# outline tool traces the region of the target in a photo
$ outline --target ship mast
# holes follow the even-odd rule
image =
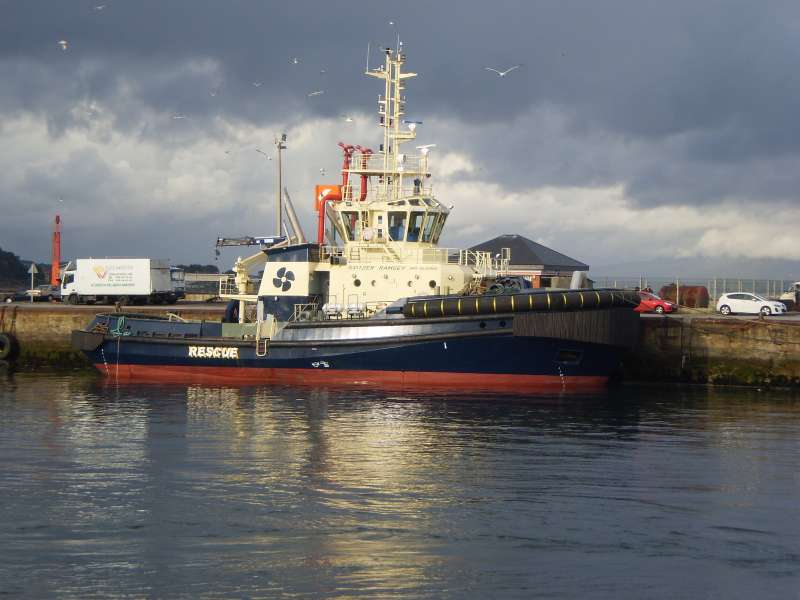
[[[406,58],[401,44],[395,54],[390,47],[385,49],[385,64],[377,69],[365,72],[366,74],[384,80],[385,84],[384,94],[378,98],[378,111],[380,123],[384,130],[384,140],[381,151],[383,158],[383,176],[380,183],[380,194],[383,199],[396,200],[401,194],[404,172],[405,174],[404,155],[399,150],[402,143],[416,138],[412,127],[407,131],[401,129],[402,118],[405,113],[404,80],[418,75],[412,72],[402,73],[402,66]]]

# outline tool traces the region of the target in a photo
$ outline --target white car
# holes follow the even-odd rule
[[[716,303],[716,310],[723,315],[727,315],[735,313],[756,314],[760,314],[767,316],[774,314],[782,314],[787,311],[786,307],[783,303],[767,299],[755,294],[740,292],[723,294]]]

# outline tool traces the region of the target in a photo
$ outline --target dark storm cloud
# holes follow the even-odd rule
[[[421,75],[409,85],[409,117],[449,123],[450,130],[428,131],[448,140],[448,149],[470,154],[480,170],[464,177],[501,182],[506,189],[521,190],[537,186],[625,186],[633,201],[643,205],[714,203],[731,197],[746,202],[793,199],[800,182],[796,166],[800,142],[793,125],[800,95],[800,5],[793,2],[694,1],[519,1],[407,2],[374,1],[369,3],[164,0],[0,0],[0,123],[28,114],[44,118],[52,137],[94,128],[94,104],[116,133],[175,150],[203,136],[214,140],[224,135],[217,117],[258,126],[277,123],[298,124],[316,116],[333,117],[356,110],[373,113],[376,83],[362,74],[367,44],[372,43],[371,65],[380,63],[380,45],[395,44],[398,32],[409,54],[408,67]],[[60,170],[40,172],[32,165],[30,176],[1,192],[0,203],[32,207],[66,188],[93,190],[85,202],[126,194],[125,189],[104,189],[114,177],[103,170],[102,158],[77,153],[62,159]],[[523,66],[501,80],[483,67],[507,68],[520,62]],[[307,93],[321,89],[325,95],[308,99]],[[69,43],[65,52],[57,44],[62,39]]]
[[[325,86],[326,102],[304,104],[307,111],[333,115],[343,103],[362,102],[363,94],[375,92],[360,74],[367,42],[394,44],[398,31],[410,51],[410,65],[424,73],[414,92],[414,106],[482,120],[504,120],[534,105],[548,102],[567,107],[595,126],[646,137],[722,127],[735,122],[751,129],[756,144],[780,136],[781,126],[793,112],[800,94],[800,77],[796,76],[800,8],[795,3],[709,2],[409,2],[399,15],[389,2],[373,2],[361,9],[355,3],[174,0],[170,2],[103,0],[73,2],[25,1],[4,3],[0,31],[0,57],[9,60],[29,59],[42,62],[57,72],[68,73],[82,60],[107,59],[109,71],[86,78],[82,92],[101,94],[114,88],[114,79],[132,77],[141,82],[157,76],[160,68],[178,59],[219,60],[223,82],[186,80],[184,86],[151,86],[141,93],[146,102],[159,107],[180,105],[197,114],[227,108],[257,119],[256,105],[272,111],[285,109],[284,89],[300,95]],[[500,81],[483,66],[503,67],[525,63],[514,75]],[[210,102],[204,84],[221,86],[216,102]],[[63,54],[56,43],[63,38],[71,43]],[[264,81],[265,89],[252,89],[253,81]],[[288,63],[293,55],[301,59],[299,66]]]

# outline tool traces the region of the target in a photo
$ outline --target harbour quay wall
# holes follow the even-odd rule
[[[800,320],[784,318],[752,318],[708,316],[683,316],[642,317],[638,347],[627,355],[624,361],[624,377],[629,380],[764,386],[800,387]]]
[[[85,329],[97,313],[114,312],[114,307],[96,306],[76,306],[40,303],[31,305],[19,304],[0,306],[0,332],[10,333],[19,341],[20,353],[16,363],[20,368],[29,369],[40,367],[63,368],[83,368],[91,366],[82,354],[71,348],[71,330]],[[206,305],[196,306],[179,304],[168,307],[134,307],[129,312],[165,316],[170,313],[186,318],[197,319],[219,320],[224,312],[224,305],[212,306]]]
[[[626,355],[623,365],[623,378],[628,381],[650,381],[800,387],[800,321],[781,318],[729,318],[678,315],[642,318],[637,348]],[[112,312],[110,307],[32,304],[14,304],[0,307],[0,332],[10,332],[20,341],[21,353],[17,363],[21,369],[42,367],[63,368],[80,368],[89,366],[84,357],[70,347],[71,330],[85,328],[97,312]],[[185,318],[219,320],[224,311],[224,305],[205,305],[180,304],[170,307],[135,307],[135,312],[157,315],[176,314]]]

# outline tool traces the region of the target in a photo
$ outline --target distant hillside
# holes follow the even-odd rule
[[[746,279],[779,279],[796,281],[800,280],[800,261],[784,259],[766,259],[739,257],[713,257],[691,256],[693,257],[666,258],[600,265],[591,265],[591,277],[635,277],[644,276],[651,279],[662,278],[709,279],[713,278]]]
[[[11,289],[30,286],[30,277],[28,270],[32,261],[21,260],[17,255],[9,251],[5,251],[0,248],[0,287]],[[35,279],[35,284],[44,283],[49,279],[50,265],[41,264],[37,264],[39,271]]]
[[[9,287],[17,287],[26,280],[27,274],[27,269],[18,256],[11,252],[5,251],[0,248],[0,286]]]
[[[179,268],[183,270],[188,273],[198,273],[219,274],[219,268],[215,265],[202,265],[193,263],[188,265],[183,264],[175,265]]]

